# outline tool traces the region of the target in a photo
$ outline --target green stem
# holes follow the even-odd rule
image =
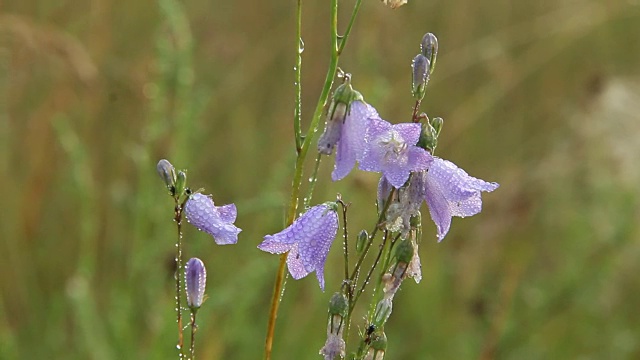
[[[175,198],[175,202],[174,219],[176,223],[178,239],[176,245],[176,255],[175,259],[176,263],[176,271],[175,275],[176,281],[176,309],[177,315],[178,335],[179,335],[177,347],[179,351],[179,357],[181,360],[184,356],[183,351],[183,337],[182,314],[181,301],[182,287],[181,283],[183,262],[182,259],[182,232],[181,228],[182,222],[182,213],[183,205],[179,202],[178,198]]]
[[[288,213],[287,212],[286,226],[292,224],[298,207],[300,188],[302,181],[303,171],[303,167],[313,136],[316,131],[324,108],[328,98],[338,66],[338,37],[337,30],[338,0],[331,0],[331,53],[330,62],[323,88],[310,125],[301,147],[299,149],[297,156]],[[265,340],[264,360],[270,360],[272,351],[276,320],[279,308],[280,298],[283,288],[285,276],[285,268],[287,253],[281,255],[273,290],[270,309],[267,332]],[[297,20],[297,27],[300,28],[301,20]],[[298,53],[300,44],[296,45],[296,50]],[[301,11],[297,13],[301,18]]]
[[[301,75],[302,55],[303,45],[301,32],[302,6],[302,0],[297,0],[296,27],[296,35],[297,47],[295,73],[295,99],[294,122],[294,134],[296,149],[299,153],[302,144],[301,129]]]
[[[314,189],[317,182],[317,176],[319,169],[320,164],[321,162],[322,154],[320,153],[319,152],[316,158],[314,169],[310,179],[310,187],[307,195],[304,200],[304,206],[303,206],[306,210],[310,205],[313,194]]]
[[[341,38],[341,39],[338,50],[338,56],[341,54],[346,44],[348,38],[351,32],[355,19],[360,7],[362,0],[357,0],[354,6],[349,22],[345,31],[345,33]]]
[[[195,311],[191,311],[191,333],[190,352],[191,360],[195,360],[195,333],[197,329],[196,320],[196,315]]]

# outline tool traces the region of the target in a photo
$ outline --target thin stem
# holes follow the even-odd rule
[[[318,153],[318,154],[315,161],[315,166],[312,174],[310,180],[310,187],[307,195],[304,200],[304,208],[308,208],[310,206],[311,200],[315,186],[317,182],[317,176],[322,157],[322,153]]]
[[[341,38],[341,39],[338,50],[338,54],[339,56],[342,52],[346,44],[348,38],[351,32],[355,19],[360,7],[362,0],[357,0],[354,6],[349,22],[345,31],[345,33]]]
[[[345,280],[347,280],[349,275],[348,246],[348,239],[347,216],[347,209],[349,205],[344,203],[340,198],[338,201],[342,206],[343,220],[343,237],[344,259],[344,272]],[[351,291],[349,291],[350,296]]]
[[[370,280],[371,276],[375,269],[384,251],[383,251],[385,247],[388,236],[388,232],[386,231],[385,230],[385,235],[383,236],[383,240],[380,246],[380,249],[373,264],[359,290],[355,293],[354,303],[357,302],[360,296],[364,291],[366,287],[366,286]]]
[[[302,145],[301,128],[301,72],[302,60],[303,42],[301,33],[302,27],[301,28],[302,12],[302,0],[297,0],[296,25],[296,42],[297,40],[296,64],[294,69],[295,73],[295,99],[294,122],[294,135],[296,147],[296,151],[299,153]]]
[[[191,315],[191,333],[190,352],[191,360],[195,360],[195,334],[197,329],[196,320],[196,312],[192,310]]]
[[[178,239],[176,245],[176,255],[175,259],[176,263],[176,271],[175,275],[176,281],[176,307],[178,331],[179,338],[177,347],[179,351],[179,358],[184,358],[183,349],[183,337],[182,314],[181,302],[182,286],[181,282],[182,274],[182,232],[181,228],[182,222],[182,214],[183,204],[179,203],[178,197],[175,200],[174,221],[176,222]]]
[[[416,102],[414,106],[412,117],[412,122],[416,123],[419,122],[418,116],[417,118],[419,108],[421,103],[421,100],[416,100]]]
[[[389,206],[394,195],[397,189],[393,188],[390,193],[379,216],[375,226],[372,231],[369,237],[369,240],[365,246],[361,255],[357,262],[355,267],[350,276],[349,279],[354,279],[361,266],[368,251],[371,246],[374,239],[378,231],[381,224],[382,224]]]

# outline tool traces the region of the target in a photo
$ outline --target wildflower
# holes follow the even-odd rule
[[[420,124],[414,123],[404,123],[392,125],[384,120],[370,119],[367,128],[365,149],[360,164],[360,170],[381,172],[391,185],[397,188],[401,187],[408,179],[411,171],[418,171],[425,170],[433,160],[431,155],[424,149],[415,146],[419,139],[421,130]]]
[[[213,200],[208,196],[198,193],[193,193],[187,201],[185,207],[185,211],[186,217],[189,222],[200,230],[205,232],[212,236],[218,245],[235,244],[238,240],[238,234],[242,231],[232,223],[236,221],[237,212],[235,204],[231,204],[218,207],[214,205]]]
[[[438,241],[442,241],[450,229],[452,216],[464,217],[474,215],[480,212],[482,207],[481,192],[485,191],[490,192],[498,188],[500,184],[487,182],[470,176],[464,171],[451,162],[435,157],[428,170],[423,173],[425,184],[425,199],[428,205],[432,219],[436,225]]]
[[[356,163],[356,161],[360,161],[363,155],[365,146],[365,137],[368,121],[371,119],[379,119],[376,109],[363,101],[357,100],[351,103],[343,125],[341,129],[341,133],[336,152],[335,165],[331,178],[335,181],[342,179],[347,176]]]
[[[303,214],[288,227],[277,234],[264,236],[264,240],[257,248],[270,253],[280,254],[288,251],[287,264],[289,271],[294,279],[301,279],[315,270],[320,287],[324,291],[324,266],[331,245],[336,236],[338,227],[337,205],[333,201],[312,207]]]
[[[202,261],[197,258],[192,258],[186,263],[185,272],[185,280],[187,300],[188,307],[194,310],[200,308],[203,302],[206,283],[206,269]]]

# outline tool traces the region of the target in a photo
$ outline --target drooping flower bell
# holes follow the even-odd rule
[[[411,172],[425,170],[432,161],[432,157],[425,149],[415,146],[419,139],[421,130],[420,124],[414,123],[402,123],[393,125],[384,120],[370,119],[367,128],[365,148],[359,169],[367,171],[381,172],[391,185],[399,189],[408,179]]]
[[[188,307],[194,311],[201,307],[203,302],[206,285],[206,269],[203,262],[197,258],[192,258],[186,263],[185,270],[185,282]]]
[[[198,193],[193,193],[188,199],[185,206],[185,212],[187,220],[198,229],[207,233],[212,236],[218,245],[235,244],[238,240],[238,235],[242,230],[232,224],[236,221],[237,211],[235,204],[230,204],[218,207],[214,203],[211,197]]]
[[[334,93],[331,105],[328,112],[325,130],[318,142],[318,151],[322,154],[330,155],[337,145],[335,165],[331,178],[336,181],[346,177],[356,163],[361,159],[364,149],[365,136],[368,120],[372,118],[379,118],[375,109],[363,101],[363,96],[352,88],[349,75],[347,76],[344,83],[338,87]]]
[[[425,187],[425,197],[432,219],[436,225],[438,241],[442,241],[450,229],[452,216],[464,217],[475,215],[481,211],[482,207],[481,191],[490,192],[498,188],[500,184],[489,182],[470,176],[464,171],[449,161],[434,157],[434,161],[430,165],[428,171],[423,172]]]
[[[288,251],[287,264],[290,273],[294,279],[303,278],[311,272],[315,271],[321,289],[324,290],[324,268],[326,259],[331,246],[337,234],[338,227],[337,204],[333,202],[328,202],[310,208],[289,226],[277,234],[265,236],[263,242],[257,247],[261,250],[275,254],[280,254]]]

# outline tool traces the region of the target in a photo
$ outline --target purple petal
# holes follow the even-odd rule
[[[232,204],[221,207],[216,207],[212,199],[208,196],[198,193],[193,193],[190,197],[185,206],[185,214],[188,221],[200,230],[205,232],[214,237],[215,242],[220,245],[233,244],[237,242],[240,229],[233,225],[236,215],[235,205]]]
[[[262,243],[258,245],[258,249],[267,252],[274,254],[281,254],[285,252],[290,251],[294,244],[290,244],[282,243],[277,240],[276,236],[267,235]]]
[[[359,167],[361,170],[378,172],[382,170],[387,152],[387,147],[383,144],[392,141],[392,132],[391,134],[392,125],[384,120],[373,119],[369,121],[366,134],[366,144],[363,156],[360,162]]]
[[[309,271],[305,269],[304,265],[298,251],[298,245],[294,244],[291,249],[287,257],[287,266],[290,273],[293,278],[297,280],[302,278],[308,275]]]
[[[437,227],[438,231],[438,238],[440,242],[447,233],[449,229],[452,216],[464,217],[474,215],[480,212],[482,207],[481,191],[494,191],[499,185],[496,183],[490,183],[470,176],[464,171],[451,162],[436,157],[427,171],[425,189],[426,193],[425,197],[433,220]]]
[[[427,189],[426,190],[425,199],[427,203],[431,217],[436,226],[438,241],[442,241],[450,229],[452,215],[451,214],[448,203],[438,183],[433,183],[427,180],[426,185]]]
[[[354,166],[357,160],[361,159],[364,149],[364,139],[369,119],[378,117],[377,113],[373,107],[361,101],[352,102],[344,123],[337,149],[334,169],[332,173],[332,180],[336,181],[346,177]]]
[[[402,137],[405,143],[409,145],[414,145],[418,142],[421,130],[421,125],[417,123],[401,123],[393,125],[393,129],[399,133]]]
[[[217,208],[221,218],[223,222],[226,222],[231,223],[235,222],[237,215],[237,210],[235,204],[229,204]]]

